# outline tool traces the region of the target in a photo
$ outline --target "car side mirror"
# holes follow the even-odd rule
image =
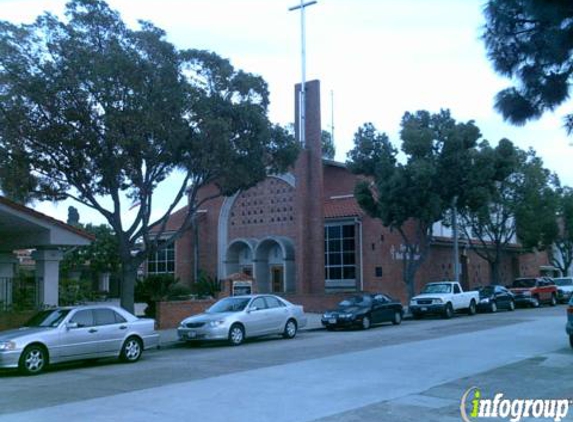
[[[66,329],[68,330],[78,328],[79,326],[77,322],[69,322],[67,323],[66,324]]]

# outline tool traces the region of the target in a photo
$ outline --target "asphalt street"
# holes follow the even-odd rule
[[[434,318],[418,321],[404,321],[401,326],[383,325],[367,331],[353,330],[333,333],[322,331],[301,332],[295,340],[269,339],[250,341],[238,348],[217,344],[195,346],[181,345],[172,348],[148,352],[137,364],[119,364],[112,360],[59,366],[38,377],[23,377],[11,371],[0,372],[0,421],[138,421],[152,418],[167,421],[195,420],[203,422],[218,421],[336,422],[341,421],[460,421],[460,397],[469,387],[478,386],[487,394],[502,392],[511,397],[530,398],[573,398],[573,355],[564,332],[565,306],[553,308],[529,309],[470,317],[459,316],[449,320]],[[573,420],[572,409],[565,420]]]

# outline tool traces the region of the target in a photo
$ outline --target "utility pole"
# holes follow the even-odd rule
[[[306,7],[316,4],[316,0],[305,2],[301,0],[299,5],[291,7],[287,10],[291,11],[300,10],[301,24],[301,59],[302,75],[301,88],[299,102],[299,135],[300,141],[304,148],[306,142],[305,129],[306,120],[305,119],[305,100],[306,90],[305,86],[306,82],[306,51],[305,16],[305,11]]]

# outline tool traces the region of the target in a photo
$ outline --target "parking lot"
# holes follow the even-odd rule
[[[431,318],[419,321],[404,321],[400,327],[386,324],[367,330],[301,332],[293,341],[274,338],[250,341],[239,347],[229,347],[223,344],[179,345],[146,353],[139,363],[126,365],[110,361],[90,362],[56,367],[37,377],[23,377],[10,371],[0,373],[0,421],[122,420],[135,421],[151,415],[165,420],[238,421],[292,421],[437,420],[459,420],[460,397],[470,386],[480,386],[485,393],[504,392],[509,396],[539,398],[544,397],[573,398],[573,376],[570,372],[573,356],[564,332],[565,306],[557,306],[473,316],[458,316],[450,320]]]

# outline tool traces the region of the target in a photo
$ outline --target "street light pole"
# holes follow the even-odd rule
[[[306,122],[305,109],[305,98],[306,90],[305,86],[306,80],[306,45],[305,22],[305,11],[306,7],[316,4],[316,0],[305,2],[301,0],[299,5],[291,7],[287,10],[291,11],[300,10],[301,14],[301,65],[302,75],[301,88],[299,100],[299,138],[302,145],[305,146],[305,127]]]

